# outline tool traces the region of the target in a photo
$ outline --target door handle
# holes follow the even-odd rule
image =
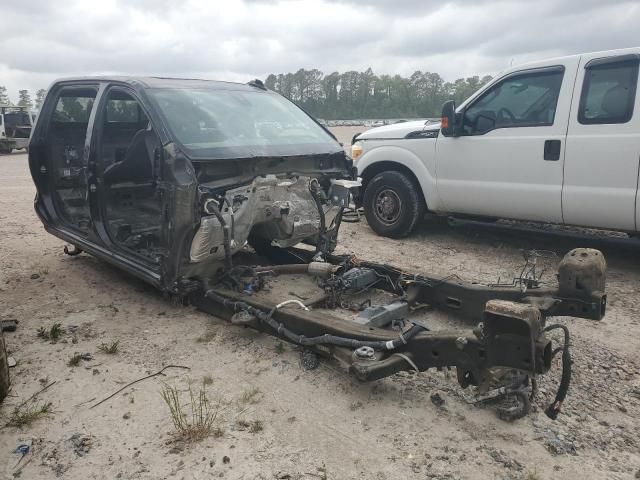
[[[544,144],[544,161],[557,161],[560,159],[561,147],[561,140],[546,140]]]

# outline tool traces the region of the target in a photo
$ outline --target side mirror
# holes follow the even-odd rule
[[[455,100],[449,100],[443,104],[442,110],[441,121],[441,131],[444,136],[450,137],[454,137],[459,135],[458,130],[458,124],[457,117],[455,109]]]

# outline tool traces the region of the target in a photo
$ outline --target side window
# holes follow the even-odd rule
[[[554,67],[550,69],[540,70],[509,76],[492,87],[465,110],[463,121],[463,130],[465,134],[470,135],[482,134],[497,128],[544,126],[553,125],[558,98],[562,82],[564,71],[563,67]]]
[[[104,114],[104,121],[102,133],[102,140],[101,161],[104,168],[123,160],[127,151],[135,135],[149,126],[149,121],[136,100],[126,92],[115,89],[110,91],[106,100]]]
[[[588,63],[585,68],[585,73],[579,108],[578,121],[582,124],[616,124],[629,122],[633,114],[638,76],[638,59],[616,61],[597,61]]]
[[[132,99],[125,99],[109,98],[107,102],[106,113],[106,123],[126,123],[139,124],[143,115],[136,101]]]
[[[81,123],[88,124],[89,117],[95,96],[88,97],[88,96],[61,95],[59,98],[52,116],[52,121],[62,123]]]

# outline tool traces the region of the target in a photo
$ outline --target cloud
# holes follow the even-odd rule
[[[325,72],[372,68],[375,72],[408,75],[416,69],[438,72],[448,79],[475,74],[493,74],[510,64],[551,56],[640,45],[640,7],[635,1],[567,0],[510,1],[488,0],[368,0],[226,0],[222,2],[191,0],[180,2],[169,0],[68,0],[62,3],[43,0],[22,0],[16,3],[2,0],[3,40],[0,44],[0,85],[6,85],[15,100],[19,88],[35,89],[46,87],[55,77],[109,73],[200,77],[239,81],[302,68],[318,68]]]

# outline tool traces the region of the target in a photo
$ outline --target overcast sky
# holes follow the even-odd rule
[[[495,74],[508,65],[554,56],[640,45],[640,2],[623,0],[459,0],[455,1],[409,0],[177,0],[0,0],[1,35],[0,40],[0,85],[7,86],[12,100],[17,101],[17,90],[45,88],[57,77],[109,73],[180,76],[245,81],[271,73],[294,71],[300,68],[318,68],[326,73],[372,67],[374,72],[408,75],[416,70],[438,72],[447,80],[475,74]]]

